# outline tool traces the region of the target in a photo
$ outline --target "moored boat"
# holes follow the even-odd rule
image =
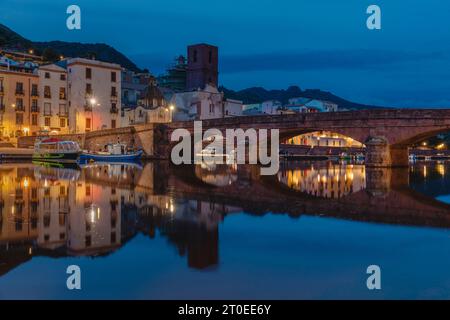
[[[80,163],[93,162],[112,162],[117,163],[132,162],[136,162],[140,160],[143,154],[142,150],[135,152],[127,152],[126,144],[109,144],[105,146],[107,151],[97,152],[83,152],[80,156]]]
[[[65,141],[54,138],[50,138],[46,139],[40,140],[35,143],[34,154],[33,152],[32,160],[38,162],[53,163],[57,163],[76,164],[79,157],[81,153],[81,150],[77,142],[71,141]]]

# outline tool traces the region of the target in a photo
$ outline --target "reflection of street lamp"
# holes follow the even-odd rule
[[[28,127],[24,127],[26,128],[23,128],[24,133],[27,137],[30,130]]]

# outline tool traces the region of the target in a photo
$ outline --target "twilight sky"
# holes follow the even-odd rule
[[[231,89],[240,89],[252,86],[262,86],[272,90],[298,84],[302,88],[319,88],[356,102],[391,106],[418,107],[450,107],[450,2],[439,0],[344,0],[157,0],[0,0],[0,22],[29,39],[37,41],[58,40],[84,42],[105,42],[127,55],[141,67],[149,68],[155,74],[160,74],[176,55],[185,53],[187,44],[202,42],[218,45],[220,49],[220,83]],[[82,12],[82,30],[70,32],[66,27],[66,7],[71,4],[80,5]],[[380,5],[382,12],[382,30],[371,31],[366,28],[366,8],[371,4]]]

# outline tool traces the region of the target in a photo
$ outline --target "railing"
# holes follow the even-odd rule
[[[31,112],[34,113],[39,113],[39,107],[37,106],[32,106],[31,108]]]
[[[117,114],[119,110],[118,109],[117,107],[113,107],[110,109],[110,113],[115,114]]]
[[[60,94],[59,97],[60,100],[66,100],[67,99],[66,94]]]
[[[59,112],[58,116],[61,117],[68,117],[68,112],[66,111],[62,112]]]
[[[84,107],[84,110],[87,111],[92,111],[92,106],[88,104],[87,103]]]
[[[52,116],[52,112],[47,110],[44,110],[44,111],[43,115],[46,116]]]
[[[24,90],[22,89],[16,89],[15,92],[16,95],[24,95]]]
[[[0,86],[0,94],[4,94],[4,87],[2,86]]]
[[[0,104],[0,112],[5,112],[5,105],[4,104]]]
[[[39,95],[38,91],[35,91],[35,90],[31,92],[31,96],[34,97],[39,97]]]
[[[17,105],[15,108],[16,111],[20,112],[24,112],[25,110],[25,106],[23,105]]]
[[[51,94],[49,93],[44,93],[44,98],[49,99],[51,99]]]

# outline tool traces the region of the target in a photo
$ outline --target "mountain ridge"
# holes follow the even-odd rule
[[[133,71],[139,72],[142,70],[136,66],[136,64],[123,54],[108,44],[100,43],[91,43],[69,42],[61,41],[57,40],[53,41],[32,41],[25,38],[6,26],[0,23],[0,47],[16,49],[34,49],[36,54],[41,54],[47,57],[52,62],[58,60],[59,56],[74,57],[90,58],[94,57],[99,60],[112,63],[117,63],[126,68]]]
[[[261,103],[270,100],[277,100],[284,104],[287,104],[289,99],[299,97],[329,101],[337,104],[341,108],[354,109],[358,110],[363,109],[385,109],[388,107],[374,106],[352,102],[335,95],[331,92],[323,91],[319,89],[309,89],[303,90],[297,86],[291,86],[286,89],[276,90],[268,90],[262,87],[252,87],[237,91],[228,89],[222,86],[218,89],[224,92],[226,98],[239,100],[244,102],[244,104],[248,104]]]

